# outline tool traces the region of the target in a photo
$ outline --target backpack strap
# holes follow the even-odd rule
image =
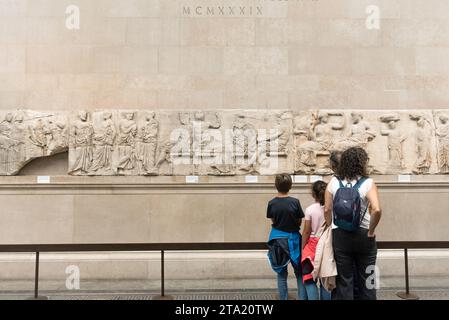
[[[339,182],[339,187],[342,188],[354,188],[354,187],[351,182],[348,181],[346,184],[346,187],[343,183],[341,179],[337,178],[337,179]]]
[[[345,188],[345,186],[343,184],[342,180],[340,178],[336,177],[339,183],[339,187],[341,188]]]
[[[368,178],[363,177],[362,178],[358,180],[354,187],[355,188],[358,190],[367,179]],[[363,213],[360,218],[360,222],[362,222],[369,208],[369,204],[367,201],[366,207]]]
[[[363,177],[359,179],[353,187],[353,188],[357,189],[361,189],[360,188],[362,185],[367,179],[368,178]]]

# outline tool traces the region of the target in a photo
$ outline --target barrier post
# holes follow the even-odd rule
[[[34,299],[38,299],[39,281],[39,257],[40,253],[38,252],[36,252],[35,255],[35,284],[34,295]]]
[[[35,283],[34,290],[34,294],[33,298],[30,299],[34,300],[48,300],[48,298],[44,296],[39,296],[39,269],[40,257],[40,253],[41,252],[37,251],[35,253],[35,275],[34,279]]]
[[[165,250],[161,250],[161,294],[162,295],[153,297],[153,300],[172,300],[175,299],[171,296],[166,296],[165,293]]]
[[[404,248],[404,252],[405,270],[405,292],[398,292],[396,295],[402,299],[407,300],[418,300],[419,298],[417,295],[410,293],[409,278],[408,258],[408,248]]]

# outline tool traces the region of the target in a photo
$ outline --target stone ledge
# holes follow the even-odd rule
[[[169,176],[147,177],[139,176],[131,177],[127,176],[109,177],[103,176],[89,177],[61,175],[55,176],[48,176],[51,183],[38,183],[38,176],[7,176],[0,177],[0,187],[5,186],[40,186],[47,187],[56,185],[61,186],[65,185],[78,187],[87,186],[99,186],[103,185],[124,186],[145,186],[149,187],[153,186],[194,187],[208,186],[239,187],[243,186],[249,188],[265,186],[273,187],[274,183],[274,176],[259,176],[256,183],[246,183],[246,176],[221,177],[207,176],[200,176],[197,183],[186,183],[186,176]],[[379,186],[412,186],[410,187],[435,185],[442,186],[449,185],[449,175],[423,175],[419,176],[415,175],[410,176],[410,182],[399,182],[399,175],[371,175]],[[309,186],[315,177],[319,177],[325,181],[329,181],[332,176],[301,176],[306,178],[308,182],[294,183],[294,186]]]

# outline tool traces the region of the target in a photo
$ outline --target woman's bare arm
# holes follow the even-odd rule
[[[375,230],[381,218],[382,212],[382,211],[379,199],[378,189],[374,181],[371,190],[368,192],[367,197],[369,201],[371,210],[370,211],[370,223],[368,235],[370,237],[374,237],[375,235]]]
[[[328,225],[329,227],[332,223],[332,219],[333,201],[333,197],[331,193],[327,190],[326,189],[325,196],[325,203],[324,214],[327,227]]]

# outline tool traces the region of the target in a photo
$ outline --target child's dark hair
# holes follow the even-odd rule
[[[332,151],[330,155],[329,161],[330,163],[331,168],[334,172],[337,171],[340,164],[342,152],[340,151]]]
[[[289,192],[292,186],[292,179],[290,175],[288,174],[277,174],[275,180],[275,184],[276,188],[280,193],[284,193],[284,194]]]
[[[316,181],[312,186],[312,196],[323,206],[325,202],[325,192],[328,184],[323,181]]]

